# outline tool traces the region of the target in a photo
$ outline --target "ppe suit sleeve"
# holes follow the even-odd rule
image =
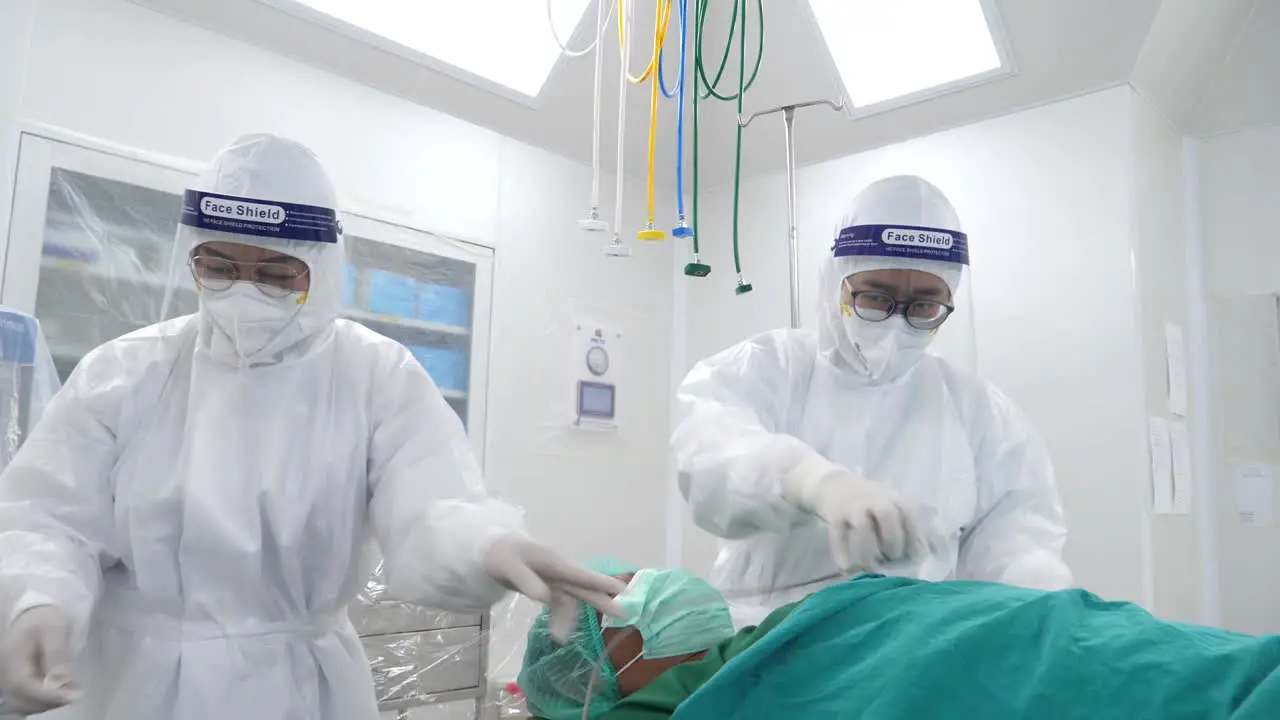
[[[374,393],[368,465],[371,522],[383,555],[388,598],[457,612],[487,608],[502,598],[506,591],[484,571],[483,555],[493,541],[504,534],[523,531],[522,511],[486,495],[480,469],[459,419],[428,375],[404,349],[397,344],[384,350],[390,357],[380,367]]]
[[[784,532],[794,525],[815,521],[812,516],[788,504],[783,498],[783,478],[817,452],[787,432],[789,415],[803,403],[816,354],[816,341],[806,333],[778,331],[755,337],[698,363],[680,386],[677,397],[677,423],[672,439],[680,489],[690,506],[696,525],[725,539],[741,539],[760,532]]]
[[[116,432],[123,399],[132,386],[112,346],[104,346],[84,357],[64,388],[52,398],[21,449],[0,477],[0,621],[5,628],[24,610],[48,604],[63,610],[71,623],[74,646],[82,643],[93,606],[101,591],[103,568],[118,562],[110,474],[117,458]]]
[[[1057,590],[1072,586],[1073,578],[1062,557],[1066,534],[1064,517],[1047,448],[1036,431],[1012,402],[993,388],[988,388],[989,399],[980,422],[983,429],[976,453],[979,521],[961,539],[957,576],[963,579],[982,580],[1038,589]]]

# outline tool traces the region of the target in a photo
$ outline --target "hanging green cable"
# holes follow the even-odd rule
[[[699,13],[701,21],[695,35],[696,39],[695,49],[698,53],[695,59],[696,69],[706,89],[703,99],[713,98],[727,102],[737,100],[738,94],[720,95],[717,90],[727,66],[733,46],[733,36],[735,29],[739,30],[741,42],[739,47],[741,64],[740,71],[745,75],[745,58],[746,0],[735,0],[733,14],[731,15],[726,42],[714,79],[709,81],[706,76],[705,66],[700,60],[700,52],[703,41],[702,33],[705,29],[705,18],[710,0],[703,0]],[[760,28],[758,35],[757,54],[751,76],[746,79],[745,86],[740,81],[740,88],[749,89],[754,85],[762,64],[764,43],[763,32],[763,0],[757,0],[758,17]],[[742,16],[742,26],[738,25],[740,9]]]
[[[752,71],[748,77],[746,59],[747,0],[735,0],[725,47],[713,80],[708,80],[703,55],[703,44],[709,0],[698,0],[694,21],[695,57],[693,120],[693,208],[694,262],[685,267],[686,275],[703,276],[710,272],[710,267],[700,264],[698,227],[699,211],[699,100],[712,98],[723,101],[736,101],[738,117],[742,113],[744,93],[754,84],[762,63],[764,42],[763,11],[763,0],[756,1],[759,27],[757,53]],[[752,291],[752,286],[743,279],[739,247],[739,218],[743,128],[736,122],[732,240],[735,271],[738,276],[737,295]],[[718,89],[733,46],[733,32],[738,31],[739,78],[737,92],[732,94],[722,94]]]
[[[745,282],[742,275],[739,247],[739,208],[741,173],[742,137],[744,128],[737,119],[742,117],[743,107],[743,99],[746,89],[746,0],[740,0],[739,6],[742,12],[742,21],[739,26],[739,82],[736,100],[736,114],[735,118],[736,140],[733,188],[733,198],[732,243],[735,271],[738,275],[738,284],[735,288],[735,293],[740,295],[752,290],[751,285]],[[760,30],[761,44],[763,43],[763,26]]]
[[[691,218],[693,255],[692,260],[684,269],[685,274],[692,277],[705,277],[711,273],[710,266],[701,262],[700,255],[700,237],[698,229],[699,208],[698,201],[699,165],[699,106],[700,84],[696,67],[700,51],[698,41],[701,24],[699,18],[701,7],[706,0],[697,0],[694,15],[693,33],[695,40],[695,70],[692,74],[693,78],[692,131],[692,212]]]

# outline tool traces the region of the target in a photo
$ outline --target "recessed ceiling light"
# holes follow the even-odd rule
[[[543,0],[294,0],[299,4],[390,42],[531,98],[539,94],[561,53],[548,25],[547,8]],[[553,0],[551,17],[561,38],[568,38],[579,23],[591,0]]]
[[[856,109],[935,89],[945,88],[969,80],[1002,73],[1010,69],[1003,63],[981,0],[809,0],[812,11],[844,86],[848,98]]]

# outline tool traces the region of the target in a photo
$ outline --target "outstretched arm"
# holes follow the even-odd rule
[[[783,499],[784,478],[807,461],[821,460],[813,449],[785,431],[788,410],[803,399],[813,367],[815,348],[802,337],[784,332],[762,334],[698,363],[678,390],[678,421],[672,439],[681,491],[691,507],[696,524],[709,532],[731,540],[766,531],[782,532],[811,517]]]

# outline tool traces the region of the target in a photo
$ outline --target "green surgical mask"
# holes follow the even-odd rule
[[[644,569],[637,571],[625,591],[615,599],[615,604],[625,613],[623,618],[606,617],[602,627],[609,628],[633,627],[641,634],[643,641],[643,657],[647,659],[669,658],[704,651],[734,634],[733,622],[726,602],[718,591],[696,575],[680,569]]]

